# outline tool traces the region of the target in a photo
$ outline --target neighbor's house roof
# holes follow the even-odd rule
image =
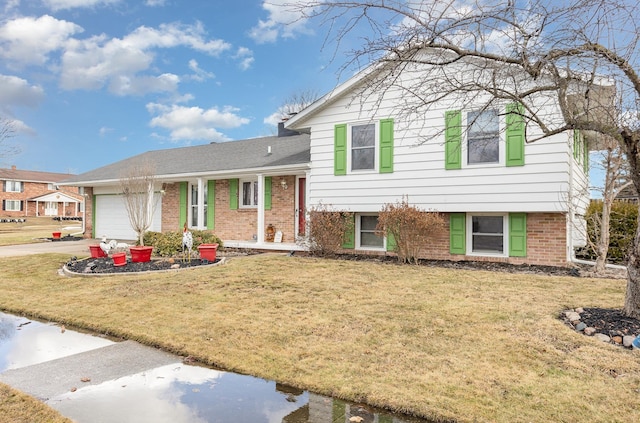
[[[280,174],[284,171],[309,168],[310,160],[310,137],[306,133],[288,136],[274,136],[170,149],[151,151],[66,179],[62,185],[85,186],[107,185],[117,183],[124,174],[133,167],[145,163],[150,163],[154,166],[157,179],[169,182],[179,181],[190,177],[207,176],[229,177],[262,173]]]
[[[29,201],[48,202],[70,202],[75,203],[82,202],[81,197],[72,195],[68,193],[65,193],[61,191],[55,191],[28,199]]]
[[[72,174],[56,173],[25,170],[16,169],[15,166],[10,169],[0,169],[0,180],[10,180],[26,182],[49,183],[57,183],[69,178]]]

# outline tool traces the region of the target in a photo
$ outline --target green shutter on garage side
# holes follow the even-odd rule
[[[229,196],[230,194],[229,202],[230,206],[229,206],[231,210],[237,210],[238,208],[239,201],[238,192],[239,180],[237,179],[229,179]]]
[[[461,113],[459,110],[454,110],[445,112],[445,169],[449,170],[454,169],[461,169],[462,158],[461,145],[462,140]]]
[[[519,103],[512,103],[507,105],[506,110],[507,114],[506,119],[506,166],[523,166],[525,163],[525,128],[523,115],[524,111],[523,106]]]
[[[514,257],[526,257],[527,251],[526,252],[527,236],[526,213],[509,213],[509,256]]]
[[[215,188],[216,180],[208,180],[207,183],[207,219],[206,226],[207,224],[207,229],[211,230],[215,229]]]
[[[334,126],[334,175],[346,175],[347,151],[347,124],[340,124]]]
[[[349,220],[348,225],[348,230],[344,233],[343,238],[342,248],[347,249],[355,249],[355,214],[351,213],[344,216],[345,220]]]
[[[466,217],[465,213],[450,213],[450,254],[466,254]]]
[[[187,224],[188,200],[188,182],[181,182],[179,188],[179,226],[181,229],[186,222]]]
[[[394,168],[393,165],[394,141],[394,120],[391,118],[387,119],[380,120],[380,137],[379,141],[380,147],[380,162],[379,173],[393,173]]]
[[[272,177],[265,177],[264,198],[264,210],[271,210],[272,206]]]

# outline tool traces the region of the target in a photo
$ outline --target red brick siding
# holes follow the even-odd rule
[[[561,266],[568,266],[566,250],[567,228],[566,215],[561,213],[527,213],[527,257],[488,257],[464,255],[453,255],[449,253],[449,215],[444,213],[445,226],[441,232],[434,234],[431,240],[420,253],[421,257],[426,259],[460,261],[462,260],[496,262],[502,262],[514,264],[527,264]],[[380,255],[385,253],[375,252],[373,254]],[[344,252],[352,252],[355,250],[344,250]],[[357,253],[363,253],[359,249]]]
[[[235,210],[230,210],[229,193],[229,180],[216,180],[215,189],[215,208],[214,233],[223,240],[252,240],[254,235],[257,235],[257,209],[247,209],[239,208]],[[295,176],[273,176],[272,181],[272,205],[271,210],[265,210],[265,223],[264,232],[269,224],[273,224],[275,229],[283,232],[283,242],[294,242],[295,220]],[[174,231],[180,229],[184,223],[178,224],[180,214],[179,205],[179,183],[166,185],[162,205],[162,231]],[[282,178],[287,182],[288,189],[284,190],[281,185]]]
[[[93,189],[89,187],[84,188],[85,198],[85,229],[84,238],[94,238],[93,229]]]

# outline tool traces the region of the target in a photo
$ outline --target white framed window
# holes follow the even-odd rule
[[[258,204],[258,180],[240,180],[241,195],[240,208],[256,208]]]
[[[22,182],[20,181],[12,181],[9,180],[5,181],[5,191],[8,192],[22,192]]]
[[[19,200],[4,200],[4,210],[9,211],[20,211],[21,209],[21,201]]]
[[[500,152],[500,117],[497,109],[487,109],[485,110],[471,111],[467,113],[467,164],[476,164],[499,163],[501,155]]]
[[[198,228],[198,196],[198,184],[196,183],[194,184],[190,184],[189,199],[189,216],[190,228]],[[204,195],[204,214],[202,220],[204,226],[207,221],[207,205],[208,187],[206,183],[203,185]]]
[[[356,248],[371,250],[384,250],[384,237],[377,233],[376,232],[376,228],[378,221],[378,214],[356,214],[356,226],[355,230],[356,234]]]
[[[467,214],[467,239],[468,253],[472,255],[506,256],[508,252],[508,245],[507,228],[508,220],[506,215],[500,214]]]
[[[350,124],[349,137],[350,171],[376,171],[377,144],[377,140],[378,136],[375,122],[364,124]]]
[[[55,184],[51,183],[48,183],[47,185],[47,189],[50,190],[55,190]]]

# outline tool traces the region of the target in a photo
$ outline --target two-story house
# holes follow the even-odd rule
[[[571,261],[574,248],[584,244],[586,230],[582,216],[588,201],[586,165],[589,152],[581,134],[566,131],[529,143],[543,134],[533,125],[524,125],[522,106],[514,102],[493,102],[490,107],[472,102],[458,102],[454,95],[442,99],[419,119],[410,119],[406,113],[398,113],[402,105],[402,90],[395,87],[362,95],[368,75],[365,71],[338,87],[281,125],[278,136],[149,152],[73,177],[64,183],[84,187],[91,200],[87,205],[87,236],[135,239],[118,188],[119,175],[126,169],[144,162],[152,162],[156,169],[156,212],[152,231],[180,230],[185,223],[192,228],[213,230],[228,246],[289,249],[302,248],[292,243],[306,234],[306,210],[320,204],[355,213],[355,233],[345,238],[354,241],[343,246],[347,252],[385,254],[391,247],[387,239],[375,232],[378,214],[384,205],[404,199],[426,211],[438,211],[446,216],[446,229],[421,248],[423,258],[455,260],[479,260],[564,266]],[[281,245],[264,240],[269,224],[280,233]],[[547,98],[540,107],[557,114]]]
[[[55,217],[81,217],[83,212],[84,197],[77,186],[60,186],[59,183],[72,175],[67,174],[35,171],[17,169],[15,165],[8,169],[0,169],[0,181],[2,188],[0,195],[2,203],[2,210],[0,216],[9,218],[22,217],[50,216]]]

